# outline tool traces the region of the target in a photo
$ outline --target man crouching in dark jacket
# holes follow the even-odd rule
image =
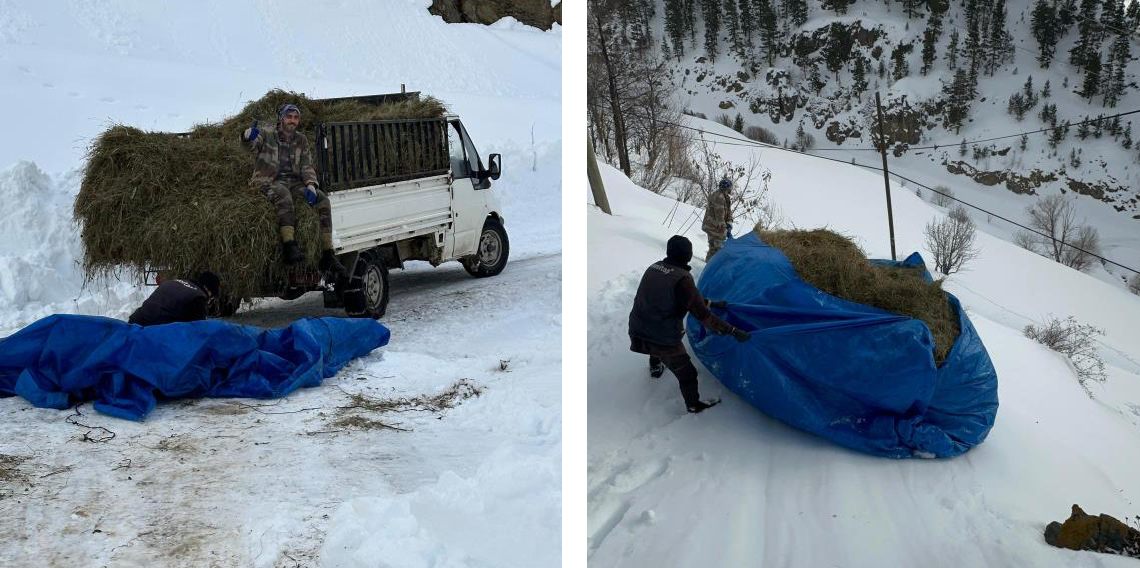
[[[682,342],[684,334],[683,317],[691,312],[702,325],[719,335],[730,334],[741,343],[750,339],[747,333],[734,327],[710,312],[707,301],[702,298],[690,273],[689,261],[692,257],[692,243],[686,238],[676,234],[667,242],[667,257],[649,267],[641,279],[629,318],[629,333],[631,340],[631,351],[649,355],[651,374],[656,379],[663,374],[664,367],[668,367],[677,378],[688,412],[698,413],[720,401],[700,401],[698,389],[697,372]],[[723,307],[723,302],[713,303]]]
[[[142,326],[157,325],[178,322],[186,322],[206,319],[209,298],[218,296],[220,285],[218,276],[210,272],[201,272],[196,279],[180,279],[163,281],[157,288],[130,317],[128,322]]]

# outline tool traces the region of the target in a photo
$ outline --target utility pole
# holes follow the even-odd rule
[[[595,204],[606,214],[613,215],[606,195],[590,137],[588,135],[587,140],[588,145],[587,168],[588,178]]]
[[[880,150],[882,159],[886,198],[891,249],[892,261],[897,260],[895,242],[893,223],[893,213],[891,200],[890,185],[887,158],[887,146],[882,111],[880,94],[876,91],[876,104],[878,117]]]

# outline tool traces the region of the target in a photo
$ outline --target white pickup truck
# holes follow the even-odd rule
[[[381,318],[389,300],[388,269],[401,268],[406,260],[424,260],[434,265],[458,259],[473,277],[497,276],[508,262],[509,244],[501,207],[491,187],[501,174],[500,154],[489,154],[486,167],[459,117],[451,114],[435,118],[318,124],[314,144],[319,180],[331,203],[334,247],[342,264],[348,269],[348,277],[327,284],[318,273],[292,273],[287,283],[267,284],[265,293],[291,300],[309,291],[323,290],[325,307],[343,307],[350,316]],[[353,98],[364,102],[392,95],[380,95]],[[222,316],[237,307],[218,306]]]

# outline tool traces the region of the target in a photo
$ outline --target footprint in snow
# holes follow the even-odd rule
[[[135,105],[134,108],[136,110],[145,111],[149,110],[150,107],[146,105],[140,104],[139,105]]]
[[[68,96],[72,98],[77,98],[81,96],[79,92],[71,91],[67,93]]]
[[[22,72],[26,74],[31,74],[32,72],[29,67],[24,66],[20,65],[22,66],[17,66],[17,69]]]
[[[43,87],[49,89],[54,89],[55,87],[54,83],[46,82],[42,84]]]
[[[111,104],[112,104],[116,103],[116,99],[112,97],[106,96],[99,98],[100,102]]]

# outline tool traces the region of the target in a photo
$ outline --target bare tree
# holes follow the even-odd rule
[[[605,88],[589,94],[596,102],[608,104],[610,114],[604,121],[612,125],[612,134],[620,167],[627,176],[631,175],[628,145],[628,134],[626,130],[624,102],[627,97],[628,70],[623,66],[625,47],[619,40],[621,36],[619,29],[622,25],[619,3],[612,0],[591,0],[588,5],[588,48],[593,64],[588,75],[596,73],[603,79],[602,84],[593,83],[594,86]]]
[[[941,207],[948,207],[955,202],[953,201],[954,193],[949,187],[943,186],[935,186],[935,191],[931,192],[931,203],[932,203]]]
[[[966,263],[978,256],[979,252],[975,245],[976,237],[976,226],[963,207],[959,206],[952,210],[949,216],[939,221],[932,221],[927,224],[924,231],[927,248],[933,256],[936,270],[946,275],[960,271]]]
[[[732,184],[733,189],[730,195],[729,204],[730,215],[734,219],[751,219],[759,214],[761,221],[773,222],[778,216],[778,210],[771,206],[767,200],[771,171],[763,167],[756,153],[750,153],[747,165],[739,165],[724,159],[712,149],[712,145],[703,136],[698,140],[693,141],[695,158],[692,163],[701,180],[698,195],[700,202],[693,204],[704,207],[713,191],[717,190],[720,179],[728,179]]]
[[[1099,236],[1095,228],[1078,224],[1076,220],[1076,214],[1070,202],[1060,195],[1052,195],[1041,199],[1028,209],[1030,227],[1043,234],[1023,232],[1016,237],[1017,244],[1070,267],[1083,271],[1091,267],[1100,253]]]
[[[664,58],[646,53],[631,63],[633,78],[628,117],[629,136],[639,154],[644,154],[644,165],[637,169],[635,180],[639,185],[656,193],[660,193],[684,170],[688,163],[689,134],[680,125],[684,116],[681,108],[674,98],[675,89],[666,77],[668,63]]]
[[[1106,380],[1105,365],[1096,347],[1096,336],[1104,336],[1104,331],[1093,326],[1079,323],[1071,315],[1063,321],[1051,316],[1041,326],[1027,325],[1023,331],[1024,335],[1068,357],[1076,371],[1078,381],[1091,399],[1092,395],[1088,381],[1104,382]]]

